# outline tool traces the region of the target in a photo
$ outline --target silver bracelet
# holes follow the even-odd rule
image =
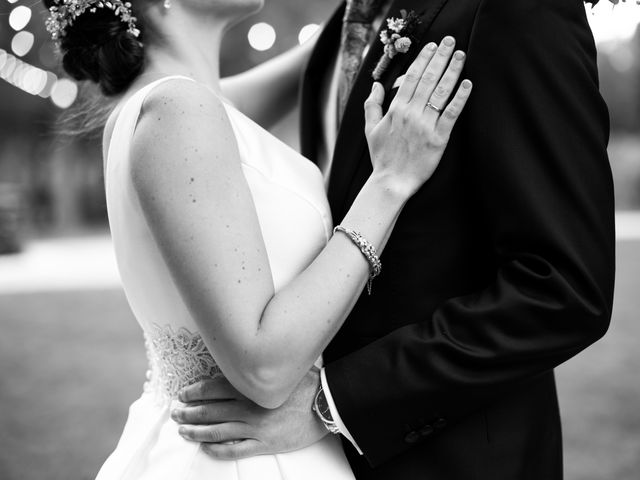
[[[371,295],[373,279],[381,273],[382,265],[376,251],[375,247],[358,232],[338,225],[334,229],[332,233],[341,232],[347,235],[350,239],[359,249],[369,264],[370,269],[370,273],[367,285],[368,294]]]

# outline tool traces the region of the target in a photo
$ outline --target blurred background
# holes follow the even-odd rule
[[[52,45],[43,27],[44,9],[41,3],[28,0],[0,0],[0,479],[92,479],[117,440],[126,418],[128,405],[140,394],[146,368],[141,333],[129,310],[120,286],[108,236],[99,139],[59,138],[53,128],[61,113],[78,102],[79,86],[62,76]],[[613,324],[606,338],[558,369],[565,442],[565,467],[567,480],[637,480],[640,470],[640,298],[637,285],[640,274],[640,27],[640,6],[621,3],[614,9],[604,0],[594,9],[586,10],[598,45],[602,92],[610,107],[612,124],[610,158],[616,184],[618,247],[618,279]],[[334,9],[339,0],[268,0],[265,10],[231,30],[223,54],[223,74],[240,72],[296,45],[312,34]],[[275,128],[274,133],[296,146],[296,113]]]

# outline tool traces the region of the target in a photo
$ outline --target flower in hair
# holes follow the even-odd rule
[[[387,28],[381,31],[380,36],[380,40],[384,46],[384,53],[377,65],[372,74],[373,79],[378,81],[386,70],[394,57],[398,54],[403,54],[408,52],[413,43],[411,36],[416,27],[421,23],[420,19],[414,11],[400,10],[401,16],[398,18],[391,17],[386,20]]]
[[[141,34],[136,24],[137,20],[132,14],[130,1],[124,2],[121,0],[54,0],[56,4],[49,9],[50,14],[46,21],[46,29],[51,35],[53,40],[57,43],[66,35],[66,29],[73,24],[75,20],[88,10],[90,13],[94,13],[99,9],[108,9],[113,11],[114,15],[118,16],[122,22],[127,24],[127,32],[137,38]]]

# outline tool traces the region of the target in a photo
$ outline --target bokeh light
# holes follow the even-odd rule
[[[76,99],[78,94],[78,87],[73,81],[66,79],[59,79],[54,85],[51,92],[51,101],[58,107],[64,109],[70,107]]]
[[[29,69],[25,75],[22,81],[22,88],[29,93],[33,95],[37,95],[45,88],[47,81],[47,76],[46,72],[39,68],[34,67]]]
[[[54,73],[50,72],[46,72],[46,82],[44,86],[38,95],[43,98],[47,98],[51,96],[51,93],[58,79]]]
[[[3,68],[7,61],[8,56],[6,52],[4,50],[0,49],[0,70],[1,72]]]
[[[299,43],[302,44],[309,40],[319,29],[319,24],[310,24],[303,26],[299,33],[298,38]]]
[[[257,23],[251,27],[248,33],[248,41],[252,48],[259,51],[267,51],[274,46],[276,39],[276,31],[269,23]]]
[[[13,9],[9,16],[9,24],[14,30],[19,31],[26,27],[30,20],[32,15],[32,12],[30,8],[26,6],[18,6]]]
[[[13,38],[11,44],[11,48],[14,54],[20,57],[26,55],[30,51],[34,44],[35,38],[33,34],[27,31],[19,31]]]
[[[16,59],[13,55],[9,54],[5,54],[6,56],[6,60],[3,65],[0,69],[0,77],[8,81],[8,80],[13,73],[17,63]]]

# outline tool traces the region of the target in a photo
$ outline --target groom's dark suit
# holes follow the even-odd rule
[[[350,461],[359,479],[496,480],[554,480],[562,477],[561,432],[553,369],[604,335],[610,321],[614,275],[614,223],[612,181],[607,157],[608,111],[598,91],[595,47],[581,0],[396,0],[388,16],[398,16],[400,9],[414,10],[422,16],[418,43],[406,54],[397,56],[382,79],[389,101],[395,79],[404,73],[423,45],[451,34],[468,54],[465,76],[474,82],[474,90],[435,176],[407,203],[382,257],[383,273],[374,282],[372,296],[363,295],[325,355],[327,379],[340,416],[364,453],[361,457],[347,444]],[[382,44],[376,40],[356,81],[337,140],[328,194],[335,223],[339,223],[372,169],[364,136],[363,104],[371,89],[371,72],[382,52]],[[343,5],[327,24],[306,71],[302,97],[302,153],[314,160],[320,140],[320,84],[339,46]]]

